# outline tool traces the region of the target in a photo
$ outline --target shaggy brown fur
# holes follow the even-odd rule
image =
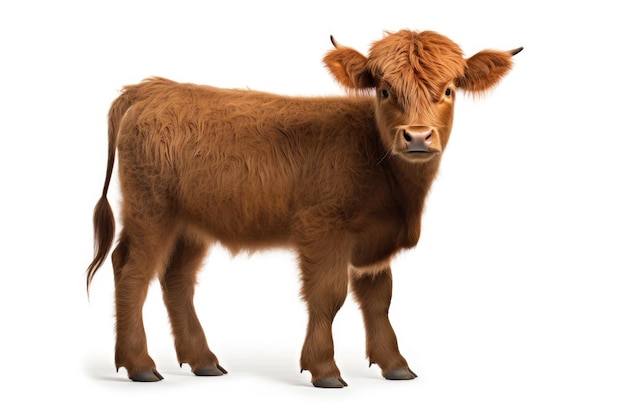
[[[150,281],[158,274],[171,323],[179,363],[188,363],[196,375],[220,375],[226,372],[208,346],[192,302],[197,271],[209,246],[217,241],[234,252],[272,247],[290,247],[297,253],[302,276],[302,295],[308,306],[309,322],[301,357],[301,369],[311,371],[314,386],[340,387],[345,385],[333,358],[332,321],[347,295],[349,283],[362,311],[367,335],[367,354],[388,379],[410,379],[416,377],[398,350],[396,337],[388,319],[392,282],[390,260],[399,250],[415,246],[419,240],[422,209],[451,131],[455,91],[458,87],[476,93],[494,86],[512,65],[511,57],[515,52],[484,51],[466,60],[458,46],[445,37],[432,32],[401,31],[387,35],[372,46],[369,57],[339,44],[323,60],[334,77],[348,89],[377,92],[375,96],[303,98],[178,83],[157,77],[126,87],[109,112],[109,152],[105,185],[94,214],[96,255],[88,270],[87,287],[108,254],[115,235],[114,217],[106,197],[117,149],[122,200],[122,229],[112,257],[115,282],[117,344],[115,358],[117,368],[125,367],[131,380],[152,381],[162,379],[148,353],[141,312]]]

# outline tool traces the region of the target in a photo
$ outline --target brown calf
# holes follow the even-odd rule
[[[512,68],[511,56],[520,51],[483,51],[465,60],[459,47],[445,37],[432,32],[403,31],[388,34],[372,46],[368,57],[339,44],[323,58],[326,66],[339,83],[350,89],[376,93],[341,97],[302,98],[178,83],[156,77],[126,88],[110,109],[108,165],[103,193],[94,210],[96,255],[88,270],[87,287],[108,254],[114,238],[115,220],[106,197],[117,149],[122,196],[122,231],[112,257],[115,280],[116,322],[117,338],[115,356],[117,368],[125,367],[132,381],[156,381],[162,379],[148,353],[141,312],[150,281],[158,274],[172,327],[178,361],[189,364],[195,375],[222,375],[226,372],[208,346],[193,305],[194,284],[201,261],[210,245],[218,241],[233,252],[272,247],[290,247],[297,253],[302,277],[302,295],[308,306],[309,322],[301,356],[301,369],[311,371],[314,386],[339,388],[346,385],[335,362],[331,325],[351,286],[364,316],[368,360],[379,365],[386,379],[411,379],[415,376],[400,353],[388,316],[392,287],[390,260],[399,250],[416,246],[420,235],[420,223],[424,202],[450,135],[456,89],[479,93],[493,86]]]

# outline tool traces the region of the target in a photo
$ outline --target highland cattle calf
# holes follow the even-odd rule
[[[456,91],[481,92],[491,88],[512,68],[512,56],[522,48],[506,52],[486,50],[466,59],[458,45],[433,31],[389,33],[372,45],[368,56],[333,41],[335,48],[324,57],[324,65],[342,86],[362,93],[337,97],[290,97],[264,93],[179,83],[156,77],[125,88],[109,110],[108,163],[103,193],[94,210],[95,256],[87,271],[87,288],[110,250],[115,234],[115,220],[106,196],[117,152],[122,197],[120,238],[112,256],[115,284],[116,330],[115,360],[117,368],[124,367],[133,381],[158,381],[162,378],[148,352],[141,311],[152,279],[158,275],[174,336],[178,362],[188,364],[196,375],[222,375],[226,372],[208,345],[193,304],[195,276],[210,245],[218,242],[233,252],[283,246],[294,250],[301,270],[302,296],[308,306],[308,326],[300,361],[301,369],[310,371],[313,385],[320,387],[342,387],[346,385],[335,362],[331,325],[350,288],[361,307],[366,331],[366,350],[370,363],[377,363],[386,379],[413,379],[415,375],[398,349],[396,337],[388,318],[392,287],[390,261],[397,252],[417,245],[424,202],[449,139]]]

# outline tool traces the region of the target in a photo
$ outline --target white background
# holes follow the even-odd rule
[[[110,1],[103,2],[33,1],[3,2],[0,8],[0,177],[1,195],[0,376],[4,384],[0,404],[16,416],[44,412],[90,415],[183,412],[232,414],[242,412],[285,415],[408,413],[423,416],[536,416],[575,415],[622,416],[626,414],[626,269],[624,265],[626,227],[624,193],[626,142],[624,130],[624,22],[617,2],[357,1],[272,2]],[[132,384],[123,369],[116,375],[113,360],[114,329],[112,272],[108,261],[95,278],[88,301],[84,272],[92,257],[91,213],[103,184],[106,160],[106,112],[121,87],[153,75],[224,87],[238,87],[301,95],[343,94],[320,63],[330,46],[329,35],[363,52],[388,29],[434,29],[457,41],[468,56],[484,48],[509,49],[524,45],[512,72],[494,91],[478,99],[459,94],[453,135],[427,205],[421,243],[394,261],[395,291],[391,314],[403,354],[420,377],[412,382],[384,381],[376,367],[367,368],[360,312],[350,298],[335,322],[336,360],[350,386],[342,390],[312,389],[308,373],[300,374],[298,360],[306,324],[305,306],[299,298],[298,271],[288,252],[273,252],[233,258],[217,247],[208,258],[197,291],[197,308],[212,347],[230,374],[219,378],[197,378],[178,366],[158,285],[153,285],[145,311],[150,350],[166,380],[156,384]],[[116,210],[120,201],[115,183],[108,197]]]

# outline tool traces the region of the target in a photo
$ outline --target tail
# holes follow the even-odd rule
[[[115,159],[118,132],[121,120],[134,101],[132,93],[134,89],[130,88],[125,90],[113,103],[110,109],[108,117],[108,160],[105,180],[102,194],[94,209],[93,226],[94,224],[94,258],[87,270],[87,292],[89,292],[90,285],[96,272],[101,266],[105,260],[112,246],[115,234],[115,219],[110,205],[107,198],[107,194],[113,170]]]

